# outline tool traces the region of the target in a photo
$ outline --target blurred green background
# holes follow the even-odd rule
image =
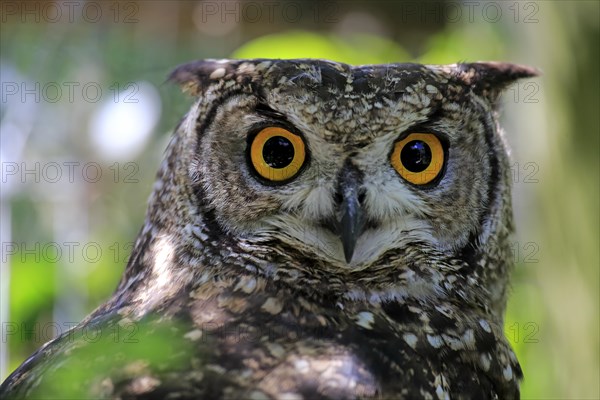
[[[600,10],[598,1],[485,2],[301,1],[248,2],[222,1],[126,1],[22,2],[2,0],[0,75],[2,86],[0,109],[2,274],[0,306],[2,325],[1,380],[43,343],[74,325],[109,296],[116,286],[144,216],[145,204],[169,134],[192,101],[163,80],[174,66],[194,59],[238,57],[320,57],[357,64],[411,61],[433,63],[485,60],[509,61],[540,67],[544,76],[520,82],[505,93],[501,115],[513,156],[514,203],[517,229],[514,246],[516,268],[506,321],[506,333],[514,346],[526,374],[521,393],[524,399],[571,398],[600,399],[599,290],[599,136],[599,28]]]

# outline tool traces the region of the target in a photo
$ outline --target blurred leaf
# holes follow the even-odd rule
[[[150,378],[155,379],[164,371],[179,371],[184,372],[191,369],[190,360],[196,353],[191,342],[183,338],[183,333],[189,329],[186,325],[173,321],[164,321],[150,316],[139,322],[128,322],[123,324],[113,317],[109,317],[98,323],[91,324],[82,329],[78,328],[63,336],[57,345],[61,350],[52,354],[44,367],[45,371],[36,390],[31,394],[31,398],[69,398],[86,399],[110,397],[113,386],[121,391],[123,386],[138,378]]]
[[[430,40],[428,44],[427,49],[423,55],[419,57],[419,62],[427,64],[450,64],[467,61],[484,61],[501,60],[506,57],[505,41],[496,27],[492,24],[480,25],[471,24],[473,25],[461,27],[460,29],[445,31],[434,36]]]
[[[523,398],[533,398],[538,394],[547,392],[551,385],[546,380],[547,376],[552,376],[552,365],[548,363],[540,363],[540,356],[543,357],[543,353],[547,352],[548,340],[547,332],[549,328],[547,320],[548,317],[544,310],[543,305],[539,300],[542,295],[538,287],[529,280],[516,280],[513,289],[510,293],[505,320],[505,333],[515,352],[523,370],[525,379],[521,387],[521,394]],[[527,267],[520,263],[517,267],[517,272]],[[518,273],[515,278],[519,277]]]
[[[357,34],[346,37],[342,37],[331,35],[324,35],[302,31],[291,31],[284,33],[264,36],[251,41],[238,48],[232,55],[235,58],[279,58],[283,59],[296,58],[322,58],[357,65],[397,62],[403,62],[409,59],[409,55],[398,45],[392,41],[381,37],[365,34]]]
[[[56,290],[55,284],[56,264],[48,262],[40,253],[34,254],[21,252],[14,255],[11,259],[10,302],[10,314],[12,320],[19,321],[29,319],[38,314],[41,309],[51,309]]]

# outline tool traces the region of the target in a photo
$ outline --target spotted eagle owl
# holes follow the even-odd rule
[[[2,398],[45,398],[49,397],[175,399],[345,399],[350,398],[503,399],[518,398],[522,370],[502,330],[511,264],[510,239],[513,229],[508,155],[495,111],[501,91],[517,79],[536,75],[536,69],[511,64],[486,62],[443,65],[400,64],[355,66],[322,60],[205,60],[182,65],[169,77],[197,100],[175,130],[149,201],[147,215],[121,281],[113,297],[73,329],[43,346],[11,375],[0,388]]]

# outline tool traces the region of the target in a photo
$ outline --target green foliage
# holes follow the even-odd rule
[[[356,34],[345,37],[326,35],[302,31],[291,31],[280,34],[268,35],[246,43],[232,54],[232,58],[322,58],[355,65],[398,62],[409,58],[407,53],[398,45],[391,40],[376,36],[364,34]]]
[[[10,283],[10,311],[11,315],[18,315],[24,320],[32,320],[39,317],[39,313],[43,310],[49,311],[47,306],[52,304],[53,299],[56,295],[56,287],[52,284],[56,278],[56,264],[48,261],[42,258],[36,258],[30,254],[24,255],[22,251],[12,257],[11,262],[13,266]]]
[[[490,60],[504,60],[506,52],[505,48],[506,44],[499,29],[492,25],[471,25],[464,29],[445,31],[439,34],[432,36],[428,42],[426,52],[418,58],[420,62],[428,64],[452,64],[458,62],[487,61]]]
[[[185,372],[189,370],[194,348],[191,341],[181,339],[186,331],[183,326],[172,321],[163,321],[147,318],[142,321],[122,323],[115,321],[104,321],[90,328],[76,329],[67,333],[60,339],[59,350],[52,355],[44,367],[45,372],[38,388],[31,394],[32,398],[46,399],[53,398],[92,399],[109,397],[113,389],[129,383],[130,379],[144,377],[156,380],[162,371],[178,371]]]

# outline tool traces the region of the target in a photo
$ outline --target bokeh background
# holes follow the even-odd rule
[[[1,1],[0,45],[1,215],[1,380],[43,343],[74,325],[109,296],[116,286],[144,216],[145,204],[169,134],[192,101],[164,80],[174,66],[194,59],[235,57],[319,57],[356,64],[411,61],[433,63],[498,59],[536,66],[544,72],[540,78],[521,81],[503,96],[502,118],[512,150],[515,215],[518,229],[514,244],[516,267],[506,321],[506,331],[526,372],[521,394],[525,399],[600,398],[599,295],[599,136],[599,36],[599,1],[512,1],[508,2],[414,1],[181,1]]]

